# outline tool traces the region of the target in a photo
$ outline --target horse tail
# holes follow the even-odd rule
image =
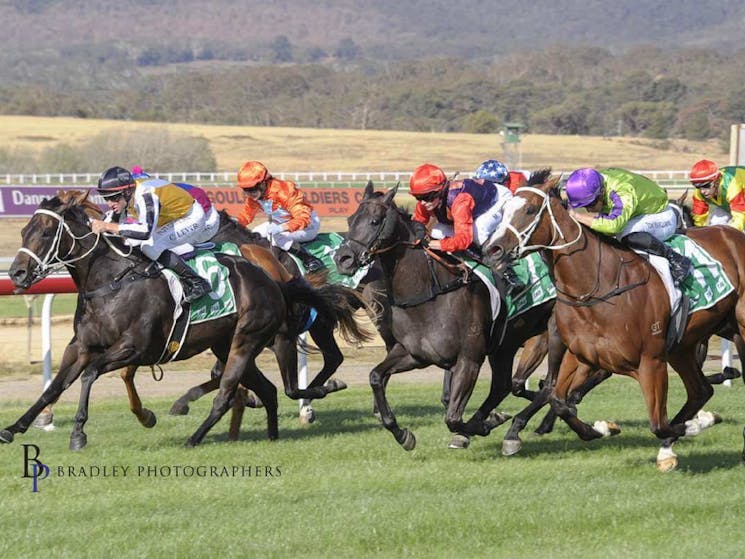
[[[358,345],[373,339],[374,334],[362,325],[355,316],[355,312],[360,308],[364,308],[369,311],[369,307],[360,294],[350,288],[336,284],[327,284],[314,287],[302,278],[295,278],[287,282],[280,284],[288,302],[292,304],[299,304],[315,308],[316,312],[336,328],[345,341],[353,345]]]

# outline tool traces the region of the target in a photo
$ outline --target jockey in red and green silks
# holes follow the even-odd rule
[[[720,168],[711,160],[701,160],[694,165],[690,173],[690,180],[694,187],[692,214],[694,225],[698,226],[726,224],[741,231],[745,230],[745,167],[737,166],[731,166]]]

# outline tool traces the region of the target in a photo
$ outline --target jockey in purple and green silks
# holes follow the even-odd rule
[[[605,187],[603,205],[590,226],[595,231],[608,235],[616,235],[622,232],[631,218],[646,214],[656,214],[666,210],[669,202],[667,195],[663,189],[648,177],[617,168],[609,168],[598,171],[604,179]]]
[[[628,247],[664,257],[670,262],[670,271],[677,286],[690,274],[691,263],[688,258],[676,252],[663,242],[675,233],[677,226],[677,214],[669,205],[666,192],[652,180],[644,176],[620,168],[610,168],[599,171],[589,168],[582,168],[573,172],[567,180],[566,191],[572,217],[578,222],[601,234],[615,237]],[[576,209],[585,207],[589,213],[577,213]]]

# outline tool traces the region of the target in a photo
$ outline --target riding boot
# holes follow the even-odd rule
[[[512,264],[508,264],[502,271],[502,277],[506,286],[508,296],[509,295],[514,295],[525,289],[526,285],[522,282],[513,268]]]
[[[287,251],[300,259],[307,272],[315,272],[325,267],[323,261],[313,255],[298,242],[293,242],[291,246]]]
[[[186,302],[191,302],[211,292],[211,287],[208,281],[197,274],[184,262],[180,256],[169,250],[165,250],[158,259],[159,263],[175,272],[178,275],[184,290],[184,298]]]
[[[645,232],[636,232],[630,234],[623,238],[623,242],[630,247],[646,251],[652,254],[666,258],[670,265],[670,270],[675,286],[678,287],[690,273],[692,269],[692,263],[690,259],[683,255],[675,251],[670,247],[650,234]]]

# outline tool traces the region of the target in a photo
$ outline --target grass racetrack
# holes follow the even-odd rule
[[[187,449],[182,444],[207,414],[211,397],[196,403],[186,418],[166,415],[173,399],[143,399],[159,418],[153,430],[143,429],[129,412],[123,394],[115,400],[93,398],[88,426],[89,446],[77,454],[66,449],[75,405],[62,403],[55,408],[56,431],[31,430],[0,450],[4,534],[0,541],[0,556],[115,557],[537,557],[734,557],[742,555],[736,522],[745,512],[740,486],[745,472],[740,464],[743,385],[738,379],[732,388],[719,387],[708,408],[722,413],[725,421],[697,437],[675,445],[682,466],[674,474],[661,475],[654,469],[657,441],[649,431],[639,387],[633,380],[614,376],[580,404],[580,416],[591,421],[604,418],[617,420],[624,431],[617,437],[584,444],[563,425],[542,439],[525,434],[522,453],[508,459],[499,454],[504,425],[463,451],[447,450],[448,435],[439,401],[438,377],[423,383],[402,382],[405,375],[390,382],[390,400],[400,423],[416,432],[417,449],[406,453],[370,414],[370,390],[361,384],[317,402],[318,421],[309,427],[298,426],[295,404],[280,395],[280,441],[270,443],[264,439],[264,410],[247,410],[240,442],[226,442],[227,417],[216,426],[199,448]],[[32,480],[21,477],[25,443],[39,446],[39,460],[51,467],[50,478],[38,481],[39,493],[32,493]],[[27,400],[0,403],[0,424],[7,425],[25,410]],[[671,381],[671,411],[682,402],[682,386],[675,376]],[[523,403],[510,396],[499,408],[515,413]],[[471,402],[478,402],[485,394],[487,378],[483,377]]]

